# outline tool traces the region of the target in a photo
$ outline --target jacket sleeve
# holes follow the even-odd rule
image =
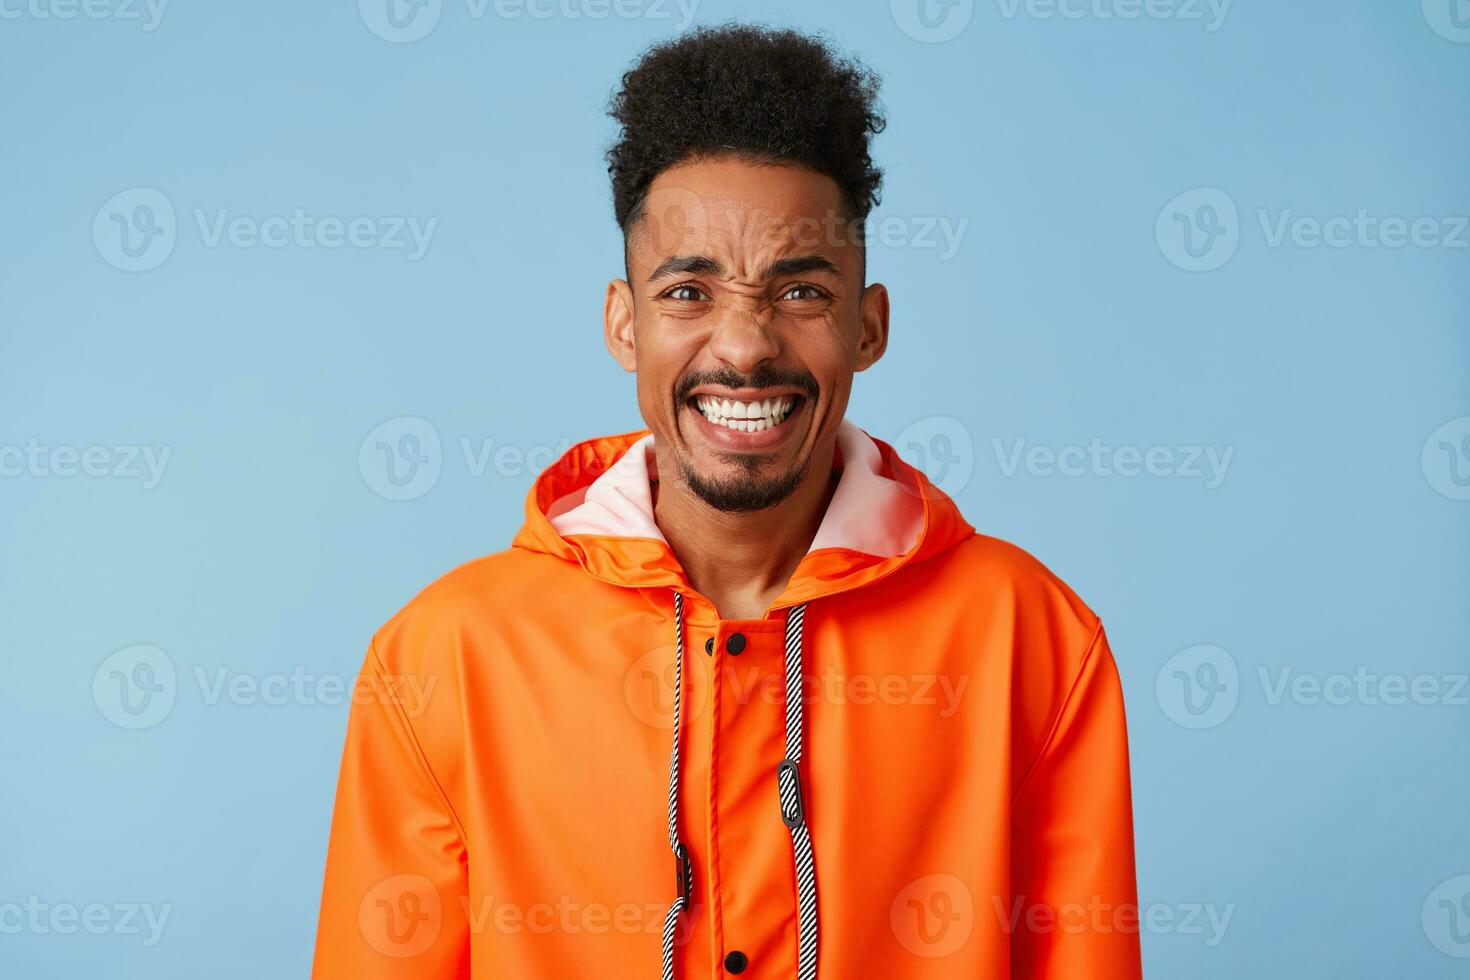
[[[469,935],[467,915],[466,857],[463,831],[422,750],[401,696],[404,685],[393,683],[372,645],[354,689],[332,820],[312,975],[313,980],[446,980],[469,977]]]
[[[1017,791],[1012,810],[1012,897],[1014,920],[1012,943],[1012,980],[1139,980],[1141,971],[1128,752],[1122,689],[1106,637],[1100,623],[1038,755]]]

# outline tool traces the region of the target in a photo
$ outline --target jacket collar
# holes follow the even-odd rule
[[[650,480],[656,477],[652,435],[647,429],[589,440],[573,446],[538,477],[527,497],[526,520],[512,545],[577,562],[593,577],[622,587],[693,590],[654,519]],[[845,419],[837,432],[838,483],[811,547],[770,611],[863,585],[962,541],[974,533],[952,500],[884,443]]]

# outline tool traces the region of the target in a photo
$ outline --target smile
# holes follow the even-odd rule
[[[711,395],[699,395],[691,399],[694,406],[709,422],[740,432],[758,432],[778,426],[789,414],[797,399],[795,395],[790,395],[747,402],[718,398]]]

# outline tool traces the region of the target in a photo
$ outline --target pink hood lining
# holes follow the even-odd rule
[[[881,472],[882,458],[877,443],[856,425],[844,418],[837,431],[837,451],[843,463],[838,483],[808,554],[825,548],[840,548],[884,558],[905,554],[916,544],[925,524],[924,500]],[[555,500],[545,513],[555,531],[564,538],[583,534],[610,537],[643,538],[667,543],[655,522],[650,480],[658,478],[654,456],[654,436],[650,433],[632,443],[621,457],[589,485]]]

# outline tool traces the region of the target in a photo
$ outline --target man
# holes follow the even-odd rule
[[[730,27],[693,33],[651,50],[625,78],[612,110],[622,133],[609,154],[616,216],[624,231],[626,276],[607,288],[603,337],[616,362],[635,375],[645,430],[581,442],[536,479],[513,547],[458,568],[422,592],[373,637],[351,716],[332,826],[315,964],[317,980],[646,977],[873,978],[1133,978],[1140,975],[1124,710],[1116,671],[1100,622],[1067,587],[1021,550],[977,533],[924,475],[844,417],[853,376],[884,354],[890,305],[883,285],[866,283],[861,223],[878,196],[868,140],[882,127],[870,72],[798,34]],[[403,690],[433,691],[423,703],[396,696]]]

